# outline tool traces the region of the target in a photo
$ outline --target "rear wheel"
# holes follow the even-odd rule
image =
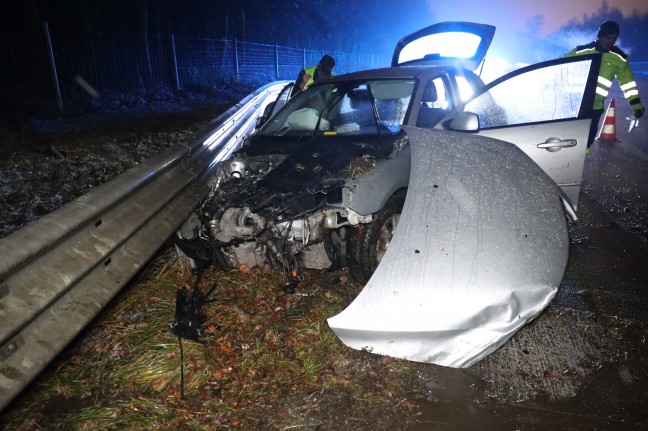
[[[350,244],[349,257],[349,266],[352,274],[359,282],[366,283],[374,272],[384,255],[392,239],[394,233],[397,227],[404,202],[404,196],[396,195],[390,198],[382,209],[374,214],[372,223],[358,226],[354,231],[349,240]]]

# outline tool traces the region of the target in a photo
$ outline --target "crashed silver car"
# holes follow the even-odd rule
[[[230,158],[216,165],[209,196],[178,232],[177,245],[198,267],[213,263],[225,268],[264,265],[285,271],[293,280],[301,268],[321,269],[347,266],[366,287],[346,310],[328,320],[330,326],[342,341],[353,348],[418,361],[457,367],[468,367],[501,345],[518,329],[543,310],[555,294],[564,273],[568,250],[566,214],[574,219],[581,180],[599,58],[577,57],[540,63],[513,72],[485,86],[475,71],[481,65],[496,28],[489,25],[451,22],[433,25],[400,40],[394,53],[392,67],[348,74],[314,85],[288,100],[289,88],[270,107],[267,119]],[[296,285],[289,282],[285,290],[294,291]]]

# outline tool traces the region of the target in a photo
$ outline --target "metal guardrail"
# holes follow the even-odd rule
[[[260,88],[213,121],[192,145],[176,145],[46,216],[0,240],[0,410],[4,409],[14,397],[34,379],[107,304],[150,259],[206,195],[209,173],[216,162],[229,156],[253,130],[265,107],[288,82],[278,81]]]

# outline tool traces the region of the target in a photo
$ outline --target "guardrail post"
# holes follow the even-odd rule
[[[236,82],[239,82],[239,68],[238,49],[238,43],[236,38],[234,42],[235,48],[234,56],[235,58],[235,78]]]
[[[275,44],[275,64],[276,80],[279,80],[279,49],[277,44]]]
[[[174,33],[171,33],[171,44],[173,59],[174,70],[175,76],[176,91],[179,91],[181,87],[179,78],[178,65],[176,51],[175,37]]]
[[[51,69],[52,79],[56,95],[57,100],[57,104],[59,111],[63,111],[63,105],[56,65],[54,54],[47,22],[43,23],[44,34],[46,41],[49,58],[49,61]]]

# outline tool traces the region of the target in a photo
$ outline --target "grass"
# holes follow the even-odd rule
[[[362,425],[364,419],[375,429],[376,414],[387,429],[394,429],[393,423],[405,426],[412,404],[403,402],[416,388],[416,375],[411,363],[347,349],[335,336],[326,323],[326,319],[342,310],[353,298],[358,288],[343,275],[337,279],[325,279],[329,275],[322,271],[304,274],[297,295],[284,295],[282,288],[285,281],[281,274],[260,269],[237,271],[208,270],[201,282],[202,291],[207,291],[215,284],[214,296],[206,308],[208,337],[201,343],[183,340],[184,388],[181,379],[179,339],[171,332],[169,324],[174,318],[176,289],[193,286],[194,280],[179,257],[169,253],[154,263],[141,282],[129,290],[83,338],[73,352],[29,391],[28,396],[7,415],[6,427],[16,430],[48,429],[75,430],[222,429],[236,427],[247,429],[334,429],[340,417]]]

